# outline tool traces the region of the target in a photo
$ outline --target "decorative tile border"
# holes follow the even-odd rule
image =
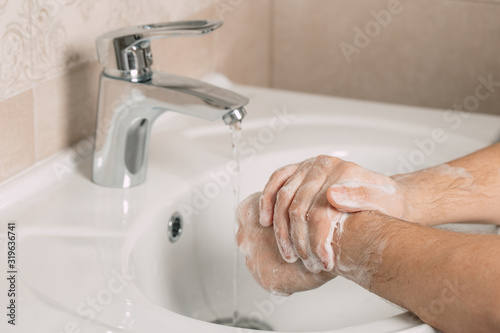
[[[180,19],[209,7],[212,5],[212,0],[198,0],[194,2],[151,0],[146,2],[133,0],[108,0],[104,1],[92,0],[0,0],[0,101],[37,84],[60,75],[81,63],[96,60],[94,39],[101,33],[124,26]]]

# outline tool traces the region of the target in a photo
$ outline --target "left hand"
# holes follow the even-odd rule
[[[307,269],[314,273],[321,271],[330,271],[334,268],[335,255],[332,251],[332,237],[336,228],[341,228],[348,212],[375,211],[398,218],[406,218],[408,210],[407,204],[401,184],[387,176],[363,168],[353,163],[329,156],[319,156],[300,163],[286,166],[274,172],[264,189],[260,199],[260,224],[266,227],[273,225],[277,243],[284,260],[290,263],[296,262],[299,257]]]
[[[247,198],[239,205],[237,214],[239,227],[236,237],[239,248],[242,253],[245,257],[246,266],[260,286],[274,294],[288,295],[297,292],[317,288],[337,276],[332,272],[323,271],[318,274],[314,274],[307,269],[300,260],[293,263],[287,263],[282,257],[278,248],[274,232],[272,228],[263,227],[259,222],[259,203],[260,193],[255,193]]]

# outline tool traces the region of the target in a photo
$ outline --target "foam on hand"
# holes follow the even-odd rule
[[[341,210],[346,210],[350,212],[371,210],[379,212],[386,215],[397,215],[394,217],[402,217],[403,210],[400,203],[404,201],[401,195],[393,184],[377,184],[369,183],[359,180],[347,180],[333,185],[330,188],[329,194],[336,204],[341,207],[336,207]],[[360,194],[356,196],[358,189]]]

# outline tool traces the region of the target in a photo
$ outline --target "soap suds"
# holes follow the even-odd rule
[[[385,208],[371,201],[367,201],[360,199],[356,200],[351,198],[345,193],[340,193],[332,190],[331,195],[337,204],[353,210],[375,210],[386,215],[390,215],[389,211]],[[382,194],[386,196],[392,196],[398,199],[401,195],[397,193],[396,187],[388,184],[374,184],[368,183],[358,180],[346,180],[346,181],[333,185],[329,188],[345,188],[352,189],[365,188],[370,189],[379,196]]]
[[[271,209],[267,208],[264,208],[265,204],[264,205],[265,199],[265,198],[262,194],[259,199],[260,220],[260,223],[264,225],[265,226],[269,226],[271,222],[272,224],[271,213]]]
[[[298,257],[297,257],[295,248],[292,246],[287,242],[280,238],[277,238],[278,247],[281,255],[286,262],[289,263],[293,263],[297,261]]]
[[[351,188],[353,189],[363,187],[371,189],[374,189],[384,193],[388,195],[393,195],[397,193],[395,186],[387,184],[375,184],[369,183],[359,180],[346,180],[333,185],[332,187],[336,186],[337,187],[342,187]]]
[[[323,269],[323,265],[320,261],[313,253],[309,243],[308,251],[310,256],[306,259],[302,259],[304,266],[311,272],[315,274],[316,274],[320,273]]]
[[[447,164],[442,164],[435,167],[428,169],[428,171],[434,171],[438,172],[442,175],[446,175],[458,178],[473,178],[473,177],[465,168],[461,167],[453,167]]]
[[[306,268],[312,273],[317,274],[323,269],[323,264],[312,250],[311,245],[309,239],[308,225],[306,221],[302,221],[300,225],[302,228],[302,237],[298,237],[298,241],[302,242],[301,244],[297,244],[303,249],[306,248],[307,256],[306,258],[301,257],[303,263]],[[298,254],[299,252],[296,247],[295,249]]]
[[[334,210],[329,207],[327,211],[327,215],[330,221],[330,226],[327,238],[325,239],[325,243],[323,244],[324,248],[327,253],[327,258],[322,258],[327,264],[324,270],[329,271],[333,270],[335,262],[335,258],[332,245],[333,239],[334,234],[337,229],[339,237],[340,238],[343,230],[343,226],[345,221],[349,215],[348,213],[343,213],[340,215],[336,211],[336,216],[332,217]],[[321,249],[317,249],[317,253],[321,253]],[[317,246],[319,247],[322,245],[320,244]]]
[[[242,242],[238,247],[238,248],[240,252],[245,258],[251,256],[253,252],[253,249],[251,245],[247,242]]]
[[[390,215],[388,211],[384,208],[374,203],[365,201],[356,201],[352,200],[346,196],[342,196],[342,197],[334,195],[332,195],[335,201],[336,202],[340,205],[353,210],[371,210],[378,211],[383,214],[386,215]]]
[[[331,221],[331,225],[333,228],[332,239],[330,239],[330,243],[333,238],[333,235],[335,231],[336,229],[340,237],[341,236],[343,232],[343,228],[346,220],[350,214],[348,213],[342,213],[342,215],[337,219],[339,220],[333,220],[330,214],[331,214],[330,210],[327,212]]]

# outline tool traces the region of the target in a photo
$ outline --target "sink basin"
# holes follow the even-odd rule
[[[16,332],[71,332],[78,328],[83,332],[234,332],[234,328],[212,323],[230,318],[234,308],[233,265],[236,248],[234,238],[234,198],[229,176],[232,156],[229,131],[222,123],[210,123],[180,115],[167,113],[157,120],[151,140],[148,179],[144,185],[124,190],[100,187],[90,182],[90,153],[74,158],[78,148],[63,153],[1,186],[0,195],[0,248],[6,248],[6,221],[16,221],[18,233],[18,279],[20,315]],[[444,162],[479,149],[496,141],[500,133],[499,117],[474,114],[465,119],[457,129],[448,112],[233,85],[229,88],[250,98],[251,102],[243,126],[241,158],[241,199],[263,188],[272,171],[285,164],[293,163],[321,154],[328,154],[352,161],[372,170],[389,174],[412,171]],[[334,332],[435,332],[402,309],[340,277],[315,290],[284,297],[270,295],[259,287],[246,270],[241,258],[238,269],[237,303],[240,316],[265,323],[276,331],[295,332],[329,331]],[[473,231],[495,233],[492,226],[478,226]],[[173,243],[170,238],[181,222],[183,231]],[[169,230],[169,222],[175,213],[178,218]],[[0,281],[0,290],[7,290],[6,281]],[[437,130],[441,135],[439,140],[432,139]],[[6,264],[2,259],[0,269],[7,271]]]

